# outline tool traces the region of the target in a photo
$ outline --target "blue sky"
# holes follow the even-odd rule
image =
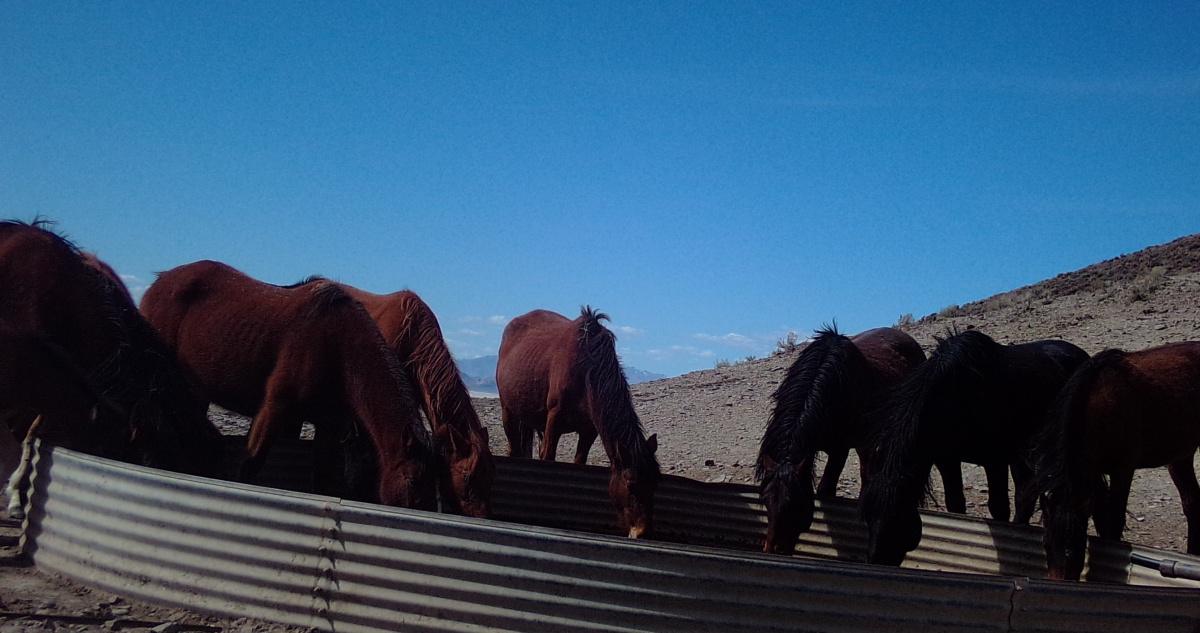
[[[154,272],[204,258],[224,261],[268,282],[287,284],[316,273],[379,292],[411,287],[434,308],[456,356],[495,354],[504,322],[537,307],[575,316],[584,303],[611,314],[625,364],[668,375],[712,367],[716,360],[768,354],[789,330],[805,334],[831,320],[850,333],[991,295],[1200,230],[1200,5],[1193,2],[997,3],[628,3],[523,2],[519,3],[23,3],[0,0],[0,218],[54,218],[62,232],[111,263],[136,290],[152,281]]]

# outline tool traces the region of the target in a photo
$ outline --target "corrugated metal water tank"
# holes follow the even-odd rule
[[[845,562],[861,559],[865,537],[850,501],[822,503],[812,531],[799,546],[805,557],[788,558],[755,553],[765,525],[754,488],[665,477],[656,506],[660,536],[671,542],[639,542],[615,536],[615,513],[605,495],[608,472],[600,468],[500,458],[495,494],[496,520],[488,521],[354,503],[306,494],[163,473],[54,449],[40,451],[25,540],[37,566],[134,599],[235,616],[248,616],[335,631],[619,631],[1112,630],[1195,630],[1200,627],[1200,595],[1190,581],[1168,580],[1129,565],[1131,550],[1196,562],[1194,558],[1149,549],[1095,542],[1090,579],[1159,586],[1038,581],[1043,572],[1039,530],[931,513],[924,514],[925,539],[902,570]]]

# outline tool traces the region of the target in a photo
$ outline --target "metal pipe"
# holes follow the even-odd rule
[[[1138,565],[1158,570],[1163,577],[1170,578],[1181,578],[1193,580],[1200,580],[1200,565],[1168,559],[1156,559],[1137,553],[1130,553],[1131,562]]]

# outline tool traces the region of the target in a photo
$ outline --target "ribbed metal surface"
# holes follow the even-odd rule
[[[251,616],[334,631],[425,631],[1102,630],[1195,630],[1200,623],[1200,593],[1187,589],[1159,589],[1032,580],[1023,577],[894,569],[850,563],[782,557],[696,545],[715,541],[730,547],[757,547],[763,523],[752,488],[668,479],[662,486],[657,515],[663,535],[692,545],[643,542],[577,532],[387,508],[156,472],[58,450],[41,453],[27,536],[37,565],[132,598],[234,616]],[[518,460],[502,460],[496,488],[496,513],[525,522],[566,523],[587,529],[614,527],[604,470]],[[1021,560],[1032,548],[1040,558],[1037,531],[926,514],[926,541],[959,542],[966,551],[981,550],[951,565],[1037,567]],[[810,537],[811,549],[851,557],[862,548],[862,533],[849,503],[823,504],[821,528]],[[983,553],[986,544],[1021,542],[1008,553]],[[1113,569],[1125,569],[1128,547],[1111,554]]]
[[[517,523],[619,535],[615,511],[607,496],[608,470],[602,467],[499,458],[495,508],[496,518]],[[906,557],[903,568],[1016,576],[1046,577],[1046,569],[1041,528],[993,522],[942,512],[922,512],[923,536],[920,547]],[[667,541],[759,552],[764,538],[766,518],[755,487],[735,484],[711,484],[665,475],[656,497],[657,538]],[[855,502],[846,499],[818,500],[812,528],[802,535],[796,551],[802,557],[864,562],[868,536]],[[1093,539],[1086,576],[1091,581],[1200,588],[1197,581],[1164,578],[1155,571],[1129,564],[1130,551],[1196,562],[1200,558]]]
[[[150,469],[121,465],[56,449],[40,452],[25,540],[37,566],[125,596],[156,603],[308,626],[313,605],[314,570],[318,568],[320,539],[330,524],[333,500],[164,473]]]

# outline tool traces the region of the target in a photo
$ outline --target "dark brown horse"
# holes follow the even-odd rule
[[[1124,530],[1128,497],[1135,469],[1166,466],[1179,492],[1188,524],[1187,553],[1200,554],[1200,493],[1192,462],[1200,441],[1200,342],[1181,342],[1135,352],[1109,350],[1099,353],[1075,372],[1056,401],[1050,422],[1037,447],[1036,480],[1031,494],[1043,493],[1044,544],[1051,578],[1078,580],[1084,565],[1088,516],[1091,512],[1100,537],[1119,541]]]
[[[94,436],[97,409],[104,406],[110,414],[120,415],[124,413],[91,384],[83,370],[77,366],[67,353],[42,334],[18,331],[0,320],[0,414],[15,423],[11,431],[6,419],[0,430],[0,478],[7,478],[18,463],[21,450],[17,436],[25,437],[24,423],[41,416],[47,430],[38,434],[46,442],[61,446],[98,446],[100,441]]]
[[[560,435],[572,432],[580,434],[574,462],[584,464],[592,442],[599,436],[611,463],[610,496],[617,508],[622,528],[633,538],[652,534],[653,498],[661,473],[654,454],[657,447],[656,435],[646,438],[640,421],[634,409],[629,387],[615,350],[615,336],[600,322],[608,317],[585,306],[574,321],[551,311],[537,310],[513,319],[505,328],[499,352],[496,377],[510,456],[531,457],[533,432],[544,433],[540,458],[554,461]]]
[[[265,461],[270,444],[283,433],[298,435],[303,421],[314,423],[319,457],[316,480],[320,493],[349,495],[386,504],[430,510],[436,510],[438,478],[444,467],[427,445],[418,410],[402,367],[361,305],[336,284],[319,278],[286,288],[256,281],[226,264],[202,260],[161,273],[143,297],[141,306],[146,318],[158,328],[212,402],[243,415],[254,416],[248,440],[248,454],[239,477],[253,482]],[[334,473],[331,455],[340,450],[338,443],[361,441],[360,429],[364,426],[378,461],[377,492],[363,489],[364,479],[375,483],[374,477]],[[348,458],[344,468],[366,467]]]
[[[928,361],[902,381],[890,392],[873,450],[872,473],[863,490],[860,507],[869,529],[868,562],[899,565],[907,553],[919,545],[922,527],[918,509],[924,498],[931,465],[944,459],[983,465],[989,484],[989,509],[994,519],[1006,522],[1009,518],[1008,471],[1011,466],[1021,505],[1017,509],[1017,521],[1025,523],[1033,513],[1035,498],[1020,494],[1029,484],[1032,472],[1027,459],[1033,437],[1045,424],[1053,401],[1074,370],[1089,357],[1083,350],[1065,341],[1049,340],[1016,345],[1001,345],[975,329],[942,339]]]
[[[769,521],[763,550],[768,553],[792,554],[799,536],[811,526],[814,509],[814,461],[819,450],[829,455],[817,494],[832,497],[851,448],[859,454],[861,477],[867,478],[868,440],[873,430],[873,413],[887,389],[925,361],[925,354],[912,336],[892,328],[875,328],[850,338],[838,333],[833,327],[819,330],[812,341],[801,351],[772,397],[776,401],[762,439],[755,473],[761,484],[761,496]]]
[[[140,315],[122,284],[105,264],[90,256],[85,258],[75,246],[37,222],[32,225],[8,220],[0,223],[0,319],[21,336],[36,336],[86,377],[86,382],[116,406],[102,408],[89,428],[63,429],[48,417],[41,433],[67,443],[67,447],[124,461],[200,475],[216,475],[220,464],[220,436],[207,417],[207,405],[179,366],[174,353]],[[7,411],[9,425],[22,434],[35,415],[29,408]]]
[[[421,406],[432,428],[435,443],[448,465],[452,482],[464,514],[482,518],[490,517],[491,488],[495,475],[495,467],[488,445],[488,434],[470,400],[470,393],[444,340],[441,329],[434,313],[415,292],[404,290],[384,295],[374,294],[343,284],[343,288],[363,305],[376,323],[388,344],[395,351],[413,382]]]

